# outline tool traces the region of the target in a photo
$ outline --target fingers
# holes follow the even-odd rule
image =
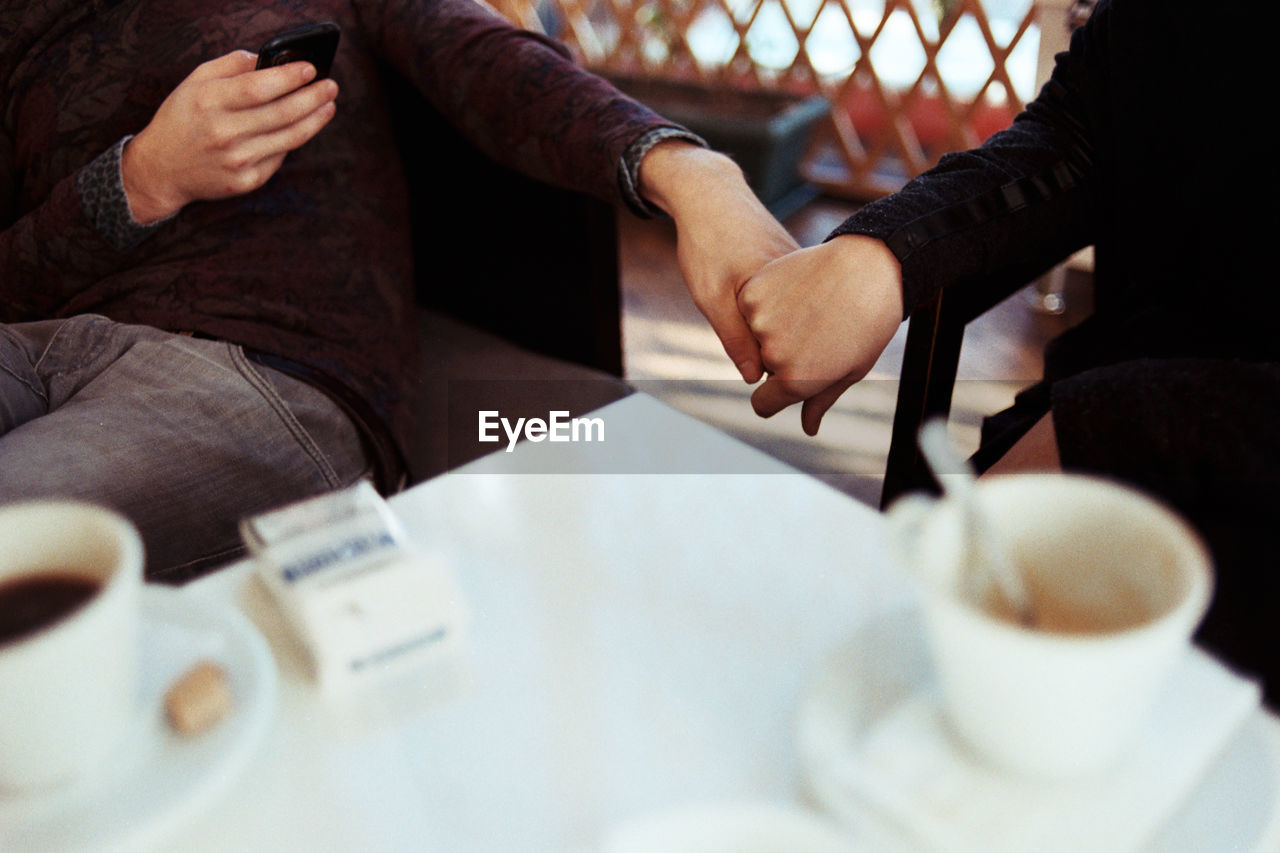
[[[235,128],[228,143],[233,139],[241,143],[239,154],[240,159],[251,162],[273,154],[296,149],[309,140],[332,119],[336,111],[337,86],[332,80],[324,80],[293,93],[277,101],[234,115]]]
[[[287,153],[300,147],[316,135],[333,117],[337,109],[331,100],[294,123],[271,133],[251,136],[226,152],[225,166],[228,172],[225,189],[229,194],[243,194],[259,188],[268,181],[282,165]]]
[[[801,420],[802,428],[807,435],[816,436],[824,416],[843,393],[855,384],[855,380],[848,378],[832,385],[804,401],[802,405]]]
[[[202,82],[210,80],[227,78],[253,71],[256,65],[256,55],[245,50],[236,50],[197,66],[187,78],[187,82]]]
[[[256,189],[271,175],[259,178],[262,164],[270,159],[301,147],[326,126],[336,113],[337,84],[330,80],[324,80],[298,90],[269,103],[249,109],[223,111],[211,125],[207,137],[213,162],[230,173],[225,190],[236,194]]]
[[[763,377],[763,368],[759,346],[746,321],[733,303],[713,302],[700,308],[720,340],[725,351],[746,383],[753,384]]]
[[[246,162],[254,162],[267,158],[278,156],[301,147],[322,130],[336,114],[336,107],[333,101],[327,101],[291,123],[270,132],[251,137],[245,144],[243,157]]]
[[[805,433],[810,436],[816,436],[823,418],[841,395],[857,382],[850,376],[831,384],[823,380],[799,381],[784,379],[776,375],[771,375],[752,393],[751,402],[754,410],[759,417],[767,418],[798,402],[802,403],[801,424]]]
[[[256,123],[252,130],[259,132],[270,132],[287,126],[299,121],[336,100],[338,93],[338,86],[334,81],[326,79],[306,87],[259,107],[245,111],[245,117]]]
[[[769,418],[801,399],[788,392],[777,377],[770,376],[754,390],[751,396],[751,405],[756,414],[763,418]]]
[[[317,70],[308,62],[293,62],[256,71],[256,56],[246,51],[235,51],[202,64],[189,75],[183,84],[203,84],[199,104],[204,110],[220,109],[237,110],[250,109],[270,103],[302,88],[315,79]]]
[[[807,399],[823,390],[829,383],[821,380],[809,381],[799,381],[787,379],[770,373],[751,395],[751,402],[756,415],[766,418],[771,417],[789,406]]]
[[[239,75],[228,81],[229,87],[227,106],[233,109],[246,109],[268,104],[302,88],[315,79],[317,73],[315,67],[306,62],[293,62],[287,64],[260,70],[253,70]],[[320,81],[336,86],[331,81]]]

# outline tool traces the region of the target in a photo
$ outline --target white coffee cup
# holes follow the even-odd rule
[[[139,668],[139,601],[143,567],[143,547],[135,527],[114,512],[84,503],[64,501],[36,501],[0,506],[0,588],[11,590],[38,577],[68,576],[92,579],[98,587],[83,604],[42,626],[0,643],[0,794],[29,794],[71,782],[93,770],[117,744],[137,712]]]
[[[1191,635],[1207,609],[1213,586],[1211,559],[1199,535],[1173,511],[1135,490],[1101,479],[1069,474],[1021,474],[980,481],[975,496],[1026,582],[1035,615],[1030,626],[1019,624],[965,599],[959,594],[963,555],[962,514],[952,502],[913,495],[894,504],[887,513],[895,552],[911,573],[922,580],[924,623],[946,716],[961,740],[978,756],[1003,769],[1041,778],[1068,778],[1106,769],[1130,745],[1176,662],[1189,651]]]

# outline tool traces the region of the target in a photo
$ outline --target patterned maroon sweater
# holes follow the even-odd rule
[[[556,44],[518,29],[465,0],[0,0],[0,322],[16,322],[93,312],[118,321],[218,337],[320,372],[362,401],[397,440],[409,429],[404,399],[415,342],[406,192],[375,61],[383,58],[411,80],[434,105],[486,153],[527,174],[618,203],[630,187],[621,163],[630,145],[667,122],[574,66]],[[335,20],[344,30],[332,74],[341,87],[336,117],[314,140],[291,155],[263,189],[235,199],[192,204],[129,248],[110,212],[112,188],[89,178],[107,173],[118,183],[118,141],[144,127],[165,97],[199,64],[238,48],[254,50],[273,35],[307,22]]]

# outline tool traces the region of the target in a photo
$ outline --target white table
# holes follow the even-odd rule
[[[375,693],[344,709],[324,704],[282,641],[280,622],[241,566],[191,585],[186,594],[235,598],[271,640],[280,665],[280,704],[268,738],[240,780],[172,841],[173,851],[570,851],[587,849],[618,822],[679,806],[750,800],[798,802],[795,704],[819,663],[871,614],[908,600],[908,587],[886,564],[878,513],[639,393],[604,408],[606,443],[555,447],[577,474],[509,474],[551,445],[520,445],[411,490],[391,502],[417,542],[446,554],[472,606],[469,678],[408,703]],[[661,461],[660,470],[747,471],[752,473],[631,473]],[[1230,821],[1208,797],[1204,821]]]

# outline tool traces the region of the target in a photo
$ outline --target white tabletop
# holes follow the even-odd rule
[[[416,542],[445,556],[472,607],[469,656],[457,682],[443,679],[412,698],[374,691],[344,706],[324,702],[284,640],[280,623],[243,564],[188,587],[185,595],[233,598],[271,640],[280,668],[279,706],[265,741],[241,778],[172,840],[173,851],[573,851],[589,849],[619,822],[672,808],[740,801],[800,802],[796,747],[796,704],[820,663],[872,615],[909,601],[909,588],[886,562],[879,513],[639,393],[605,407],[606,442],[574,446],[578,474],[512,474],[550,444],[522,444],[408,491],[391,502]],[[658,459],[661,474],[637,473]],[[1250,850],[1258,827],[1239,840]]]

